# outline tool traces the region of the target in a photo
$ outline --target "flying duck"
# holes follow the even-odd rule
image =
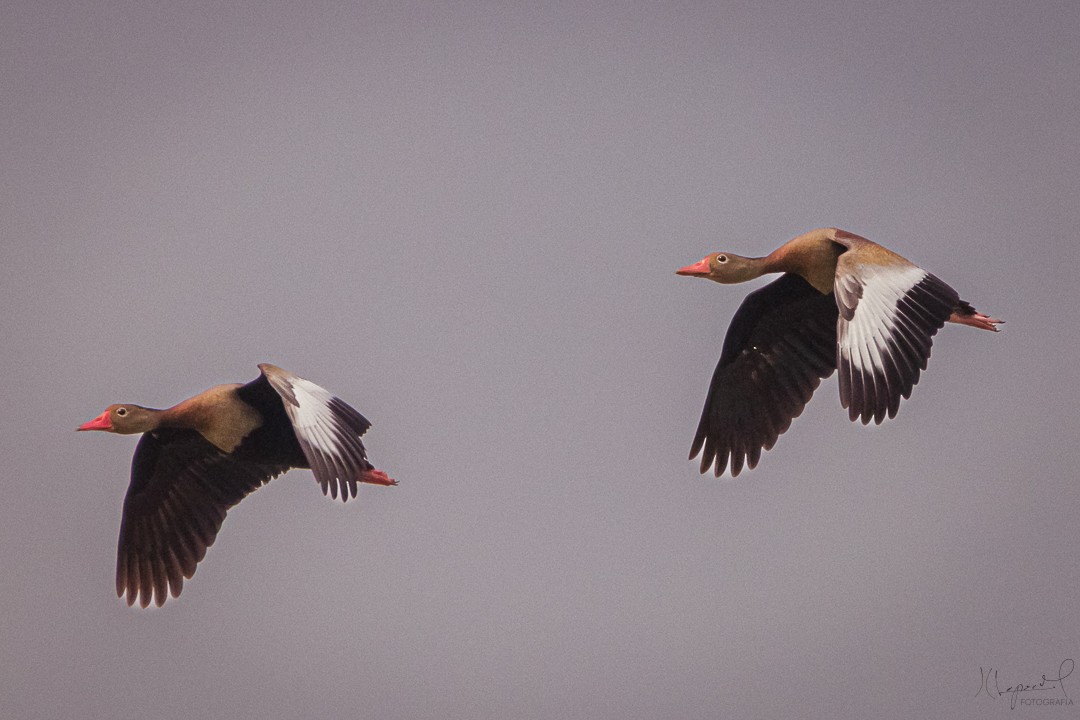
[[[907,398],[927,365],[933,336],[947,321],[994,332],[1001,321],[978,312],[945,283],[895,253],[867,239],[836,228],[821,228],[799,235],[765,257],[750,258],[720,251],[677,271],[679,275],[699,277],[726,284],[749,281],[768,273],[783,273],[780,278],[749,294],[731,320],[690,451],[690,460],[701,453],[700,473],[712,466],[718,478],[727,467],[734,478],[745,466],[752,469],[803,409],[821,380],[839,368],[840,401],[852,420],[879,423],[896,415],[901,398]]]
[[[125,497],[119,535],[116,578],[116,594],[132,605],[138,600],[144,609],[152,600],[161,607],[170,591],[174,598],[181,594],[184,579],[190,579],[215,539],[228,510],[253,491],[290,468],[311,468],[324,493],[344,501],[356,496],[358,482],[392,486],[397,483],[369,463],[360,438],[371,425],[360,413],[320,386],[273,365],[260,363],[261,376],[249,383],[216,386],[165,410],[151,409],[132,404],[112,404],[102,414],[77,428],[81,431],[97,430],[123,434],[143,433],[133,456],[130,483]]]

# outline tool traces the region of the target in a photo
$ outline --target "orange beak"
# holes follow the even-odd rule
[[[676,271],[676,274],[684,276],[694,276],[699,277],[708,276],[710,272],[708,257],[694,264],[682,268]]]
[[[112,428],[109,411],[107,410],[94,419],[83,424],[78,427],[76,431],[103,430],[111,430]]]

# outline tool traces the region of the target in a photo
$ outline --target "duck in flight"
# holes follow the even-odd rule
[[[758,463],[762,450],[769,450],[803,409],[821,380],[838,368],[841,405],[848,410],[850,420],[879,423],[896,415],[901,398],[907,398],[927,365],[933,336],[947,321],[996,332],[1001,321],[978,312],[945,283],[895,253],[867,239],[836,228],[820,228],[798,236],[765,257],[751,258],[718,251],[676,272],[680,275],[705,278],[725,285],[749,281],[768,273],[782,273],[781,277],[748,295],[731,320],[689,456],[701,455],[700,473],[712,467],[718,478],[727,467],[733,477]]]
[[[100,415],[76,429],[141,435],[132,460],[131,479],[124,502],[118,544],[116,591],[131,606],[138,600],[144,609],[152,600],[161,607],[169,593],[178,598],[185,579],[190,579],[216,537],[227,511],[251,492],[290,468],[311,468],[324,493],[344,501],[356,496],[358,482],[389,486],[397,483],[369,464],[361,437],[371,425],[360,413],[318,385],[270,364],[260,364],[261,376],[249,383],[217,386],[167,409],[157,410],[130,404],[113,404]]]

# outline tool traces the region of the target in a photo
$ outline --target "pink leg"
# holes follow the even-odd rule
[[[1004,323],[1004,321],[993,318],[978,312],[973,312],[969,314],[958,313],[954,311],[951,315],[948,321],[981,329],[998,332],[996,325]]]
[[[387,486],[396,485],[396,481],[388,477],[385,472],[373,468],[363,472],[358,479],[361,482]]]

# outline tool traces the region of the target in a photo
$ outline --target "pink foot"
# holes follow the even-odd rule
[[[964,314],[953,312],[949,319],[950,322],[966,325],[980,329],[988,330],[998,332],[996,325],[1004,323],[1004,321],[990,317],[977,311],[970,314]]]
[[[386,486],[390,486],[397,485],[397,481],[389,478],[385,472],[372,468],[373,469],[362,472],[358,479],[361,482]]]

